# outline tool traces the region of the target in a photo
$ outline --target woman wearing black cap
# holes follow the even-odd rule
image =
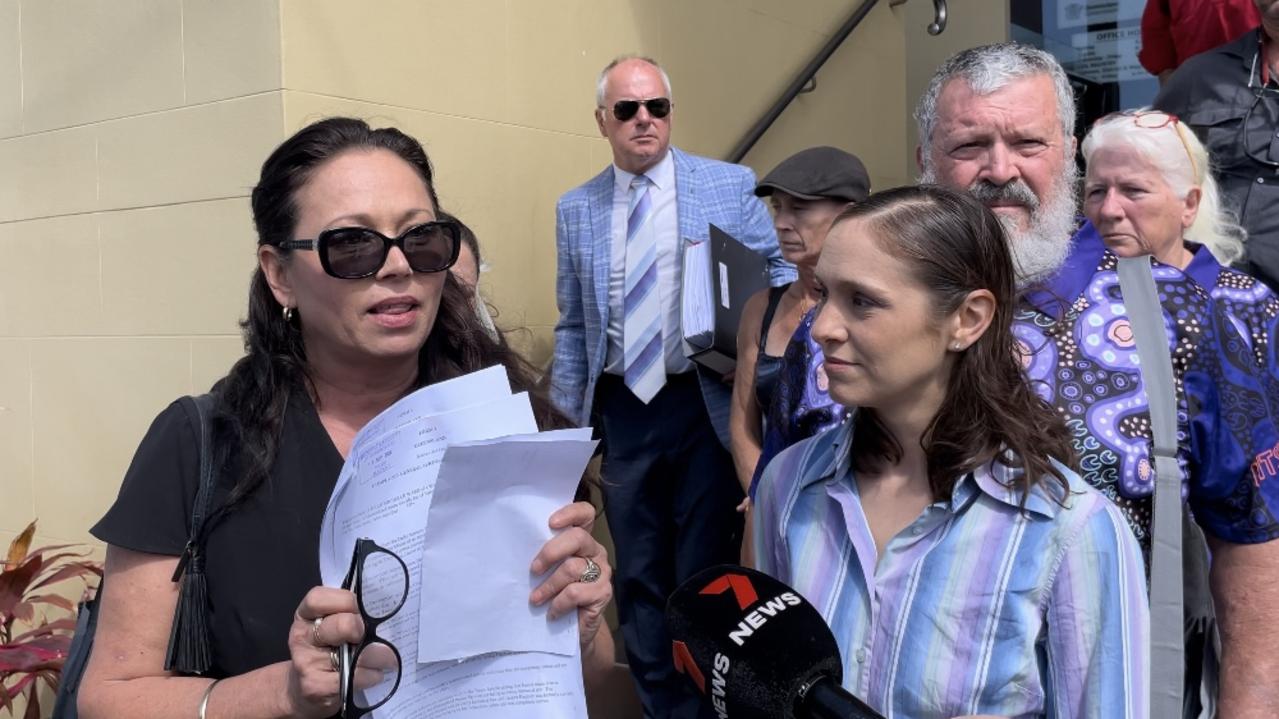
[[[869,179],[863,163],[855,156],[836,148],[823,146],[806,149],[782,161],[756,186],[755,195],[770,198],[782,256],[798,268],[799,279],[792,283],[756,293],[743,308],[738,335],[738,353],[730,427],[735,468],[744,490],[750,490],[764,446],[764,418],[773,404],[783,372],[783,355],[792,341],[811,342],[805,327],[811,324],[811,311],[820,297],[813,275],[823,239],[834,219],[846,204],[863,200],[869,193]],[[803,387],[786,387],[783,393],[792,396]],[[750,506],[749,495],[738,508],[745,512]],[[749,522],[743,547],[750,547]],[[823,390],[819,393],[824,397],[823,407],[831,403]],[[792,443],[815,432],[792,437]],[[813,430],[824,428],[825,424],[815,424]]]

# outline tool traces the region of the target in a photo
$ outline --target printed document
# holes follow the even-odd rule
[[[561,627],[528,605],[528,595],[539,580],[528,569],[539,548],[552,534],[546,524],[551,512],[570,501],[590,454],[589,429],[539,434],[527,394],[512,394],[504,368],[495,367],[418,390],[384,411],[357,434],[325,513],[320,534],[320,569],[325,586],[340,586],[347,572],[356,538],[367,537],[398,555],[409,568],[409,593],[401,610],[378,629],[379,637],[395,645],[401,657],[402,675],[398,690],[371,715],[376,719],[495,719],[499,717],[586,717],[575,615]],[[453,472],[474,476],[470,469],[456,469],[451,450],[485,453],[473,443],[487,441],[502,449],[490,451],[493,460],[518,456],[522,462],[555,466],[566,474],[536,473],[547,487],[510,489],[489,475],[485,485],[502,497],[487,496],[483,503],[521,510],[528,516],[505,515],[501,542],[490,525],[461,526],[455,514],[445,510],[442,521],[467,537],[447,536],[456,552],[464,552],[448,571],[463,573],[450,576],[435,569],[423,576],[423,558],[435,493],[442,480],[446,497],[455,494]],[[456,620],[456,625],[497,635],[473,646],[505,646],[518,651],[456,653],[447,661],[431,661],[438,651],[419,657],[419,638],[424,606],[431,615],[434,602],[422,603],[421,595],[448,596],[455,605],[480,596],[476,568],[493,569],[490,559],[500,553],[505,559],[520,556],[523,575],[518,583],[507,576],[505,590],[492,589],[484,576],[483,601],[522,603],[529,627],[540,620],[542,635],[505,641],[507,626],[477,609]],[[462,499],[447,502],[453,510],[480,497],[462,490]],[[507,501],[507,491],[529,497],[531,505]],[[533,476],[526,465],[513,475],[526,482]],[[585,450],[585,458],[572,464],[562,458]],[[502,437],[515,439],[507,449]],[[501,590],[512,596],[492,595]]]

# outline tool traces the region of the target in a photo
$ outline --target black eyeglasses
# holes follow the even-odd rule
[[[433,221],[411,227],[398,237],[390,238],[370,228],[358,227],[342,227],[323,231],[315,240],[287,240],[277,243],[278,248],[290,250],[303,249],[318,251],[323,270],[328,274],[339,279],[359,279],[375,275],[384,265],[392,246],[400,248],[412,270],[422,273],[431,273],[449,269],[458,259],[460,240],[460,226],[451,221]]]
[[[653,118],[660,119],[667,117],[672,109],[672,102],[667,98],[652,98],[644,100],[619,100],[612,105],[612,113],[615,119],[621,122],[629,121],[637,115],[641,105],[646,108],[648,112]]]
[[[367,538],[359,538],[356,542],[350,567],[341,587],[353,591],[364,625],[364,637],[357,645],[344,644],[338,648],[339,695],[342,703],[341,716],[345,719],[359,719],[387,702],[398,688],[402,674],[402,662],[398,649],[377,635],[378,628],[393,617],[404,606],[409,586],[408,568],[401,558]]]
[[[1268,157],[1256,155],[1247,140],[1250,136],[1249,129],[1254,111],[1266,98],[1279,99],[1279,90],[1261,82],[1261,76],[1257,69],[1258,60],[1262,51],[1258,50],[1253,59],[1247,88],[1254,94],[1254,99],[1246,113],[1240,126],[1237,141],[1248,158],[1262,165],[1279,170],[1279,160]],[[1262,132],[1261,137],[1269,137],[1269,132]],[[1272,143],[1265,143],[1267,147],[1273,147]]]

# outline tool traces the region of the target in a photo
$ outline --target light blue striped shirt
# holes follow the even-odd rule
[[[843,656],[844,686],[892,719],[991,714],[1003,717],[1082,717],[1146,719],[1148,712],[1148,610],[1142,552],[1117,507],[1067,469],[1071,493],[1064,506],[1053,499],[1062,492],[1056,483],[1036,486],[1019,510],[1020,492],[1005,486],[1013,471],[992,463],[959,480],[949,501],[935,503],[889,542],[880,558],[860,501],[848,458],[852,421],[790,447],[767,466],[756,499],[756,556],[760,569],[793,586],[823,614],[835,634]]]

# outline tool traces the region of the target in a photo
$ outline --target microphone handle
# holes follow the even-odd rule
[[[828,677],[821,676],[808,686],[807,690],[800,693],[800,704],[797,716],[803,719],[885,719],[884,716],[844,689]]]

